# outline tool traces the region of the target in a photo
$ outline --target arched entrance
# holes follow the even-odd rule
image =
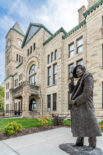
[[[29,111],[34,111],[35,110],[37,105],[36,104],[36,100],[34,99],[32,99],[29,104]]]

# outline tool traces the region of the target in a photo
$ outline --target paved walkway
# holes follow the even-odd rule
[[[48,131],[44,131],[37,133],[32,134],[19,137],[6,140],[0,141],[0,155],[66,155],[68,154],[59,149],[58,145],[65,143],[74,143],[76,139],[72,137],[71,130],[70,128],[62,127],[61,128],[49,130]],[[103,135],[102,137],[98,137],[97,142],[97,147],[103,149]],[[88,142],[86,137],[85,140],[85,144],[88,145]]]

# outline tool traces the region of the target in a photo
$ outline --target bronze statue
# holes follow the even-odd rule
[[[89,137],[88,139],[89,145],[90,147],[95,148],[96,146],[96,136],[102,136],[100,128],[95,114],[95,111],[93,103],[93,77],[91,73],[87,72],[85,67],[81,65],[77,65],[73,70],[73,78],[72,76],[71,81],[69,84],[69,92],[72,93],[71,100],[70,108],[71,114],[71,120],[72,124],[71,129],[74,137],[78,137],[77,138],[75,146],[83,146],[84,142],[84,137]],[[79,78],[78,82],[77,83],[75,87],[74,83],[74,78]]]

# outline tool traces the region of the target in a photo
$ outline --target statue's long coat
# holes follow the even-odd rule
[[[88,72],[84,72],[83,76],[79,79],[75,87],[73,82],[69,84],[69,89],[72,94],[71,100],[75,100],[76,104],[77,105],[73,105],[71,109],[71,115],[72,127],[71,125],[72,132],[74,137],[86,137],[101,136],[101,131],[96,117],[94,108],[93,103],[93,78],[92,74]]]

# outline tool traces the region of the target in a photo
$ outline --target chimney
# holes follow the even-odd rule
[[[86,7],[84,5],[78,10],[78,14],[79,22],[80,23],[85,19],[83,15],[83,14],[86,10]]]
[[[88,8],[92,7],[97,1],[98,3],[98,0],[88,0]]]

